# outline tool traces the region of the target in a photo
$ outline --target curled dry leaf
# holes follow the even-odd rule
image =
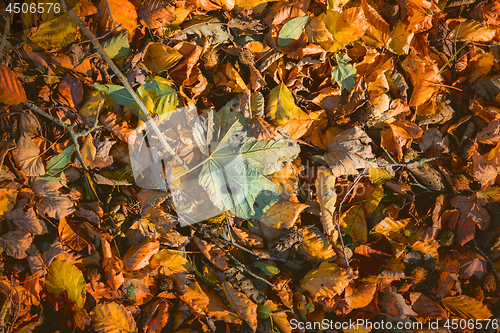
[[[22,259],[26,258],[27,254],[26,252],[33,242],[33,238],[31,234],[25,231],[18,230],[14,231],[10,231],[0,237],[0,245],[5,251],[7,255],[13,257],[17,259]]]
[[[19,81],[15,73],[4,64],[0,64],[0,101],[5,104],[10,104],[15,105],[23,102],[27,100],[26,94],[24,89],[22,85]]]

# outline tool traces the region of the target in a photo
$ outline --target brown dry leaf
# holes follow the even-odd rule
[[[40,150],[38,146],[27,134],[23,134],[20,138],[17,143],[17,148],[13,150],[13,155],[16,161],[20,166],[23,172],[28,176],[41,176],[45,174],[45,168],[40,155]]]
[[[147,0],[142,3],[138,14],[140,18],[141,23],[147,27],[151,29],[155,29],[160,28],[175,21],[176,20],[175,7],[168,2],[163,1],[159,0]]]
[[[493,160],[487,160],[481,155],[476,153],[472,158],[473,162],[472,169],[472,174],[475,179],[481,184],[481,189],[483,191],[491,186],[495,183],[497,176],[500,171],[500,167],[498,159],[494,158]]]
[[[423,294],[418,292],[411,292],[410,295],[410,299],[412,303],[412,308],[418,315],[427,319],[430,318],[437,319],[441,319],[448,318],[448,314],[446,310],[441,307],[440,305],[430,298]]]
[[[32,188],[36,194],[40,199],[37,206],[40,213],[47,216],[57,219],[60,219],[69,215],[74,211],[73,203],[67,196],[62,194],[59,190],[62,186],[61,182],[37,179],[33,183]]]
[[[403,68],[409,75],[413,85],[413,92],[410,100],[408,104],[409,107],[421,105],[430,99],[438,90],[439,79],[437,66],[430,60],[420,58],[413,53],[405,59],[401,64]]]
[[[219,66],[218,70],[214,75],[214,84],[219,87],[223,86],[229,88],[232,92],[237,93],[246,92],[249,90],[246,84],[231,63],[229,62],[221,66]]]
[[[318,301],[327,298],[332,298],[337,295],[341,295],[345,289],[354,278],[347,269],[342,268],[335,264],[325,261],[320,264],[319,267],[308,272],[300,282],[303,288],[307,290],[316,301]]]
[[[278,131],[260,116],[256,114],[252,119],[249,124],[249,131],[251,135],[255,138],[259,140],[274,140]]]
[[[65,221],[67,219],[63,218],[59,220],[58,228],[58,232],[60,239],[63,244],[68,246],[74,250],[79,252],[88,246],[94,240],[86,233],[87,229],[83,229],[78,225],[70,221]]]
[[[490,311],[485,305],[478,301],[474,298],[464,295],[459,295],[461,296],[447,297],[440,301],[452,312],[456,314],[465,318],[476,319],[488,319],[493,316]]]
[[[347,286],[345,292],[345,300],[349,306],[355,309],[362,308],[368,305],[373,299],[375,295],[377,287],[378,277],[371,277],[363,279],[357,283],[352,283]]]
[[[39,235],[47,232],[46,226],[41,223],[36,214],[33,208],[28,205],[28,199],[22,199],[18,201],[18,202],[14,210],[8,213],[3,216],[8,220],[10,220],[21,229],[28,231],[34,235]]]
[[[336,177],[332,175],[330,171],[322,167],[318,172],[317,178],[315,184],[317,197],[321,212],[321,220],[323,227],[323,231],[333,243],[338,239],[338,231],[334,222],[335,205],[337,200],[337,195],[335,189],[335,185]]]
[[[98,8],[99,10],[99,23],[101,27],[108,30],[120,27],[119,29],[123,29],[128,31],[129,40],[132,39],[134,31],[137,26],[137,12],[135,7],[129,0],[100,0]]]
[[[246,295],[234,289],[228,282],[224,281],[222,288],[227,299],[231,305],[233,309],[237,312],[239,316],[247,322],[251,329],[255,332],[257,328],[257,305],[250,300]]]
[[[283,201],[276,203],[263,214],[258,220],[270,227],[278,229],[289,229],[294,226],[301,212],[309,206],[304,204],[287,201]]]
[[[16,231],[10,231],[0,237],[0,247],[4,249],[6,254],[17,259],[23,259],[27,256],[26,252],[33,242],[33,238],[31,234],[25,231],[18,230]]]
[[[156,254],[159,250],[160,244],[158,241],[145,241],[139,244],[135,244],[131,247],[129,249],[123,257],[123,263],[125,269],[134,271],[139,270],[147,266],[151,257]]]
[[[370,146],[371,140],[365,132],[360,127],[354,127],[339,133],[338,128],[329,128],[323,136],[323,141],[328,150],[325,155],[325,159],[332,171],[332,174],[338,177],[345,175],[357,174],[359,169],[370,167],[371,163],[366,160],[374,157]]]
[[[83,86],[80,80],[78,80],[75,76],[67,74],[63,79],[59,85],[58,90],[59,100],[63,103],[73,108],[74,108],[82,102],[83,98]]]
[[[491,122],[477,134],[477,142],[487,144],[497,144],[500,140],[500,119],[496,119]]]
[[[94,329],[99,333],[109,333],[113,332],[130,333],[134,333],[138,332],[136,324],[131,312],[122,305],[115,302],[105,303],[97,304],[91,314]]]
[[[193,239],[196,244],[201,251],[207,259],[217,267],[222,270],[228,269],[228,265],[226,256],[222,250],[216,246],[198,238],[198,237],[194,236]]]
[[[1,103],[7,104],[16,105],[23,102],[27,100],[26,94],[24,89],[22,85],[18,79],[15,73],[4,64],[2,63],[0,66],[0,99]]]
[[[306,27],[306,34],[307,32],[309,42],[320,45],[324,50],[328,50],[331,46],[332,47],[334,42],[333,37],[329,30],[328,30],[324,21],[314,16],[309,22]]]

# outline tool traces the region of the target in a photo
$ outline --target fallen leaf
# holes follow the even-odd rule
[[[333,263],[329,263],[325,261],[320,264],[319,267],[308,272],[300,282],[303,288],[307,290],[312,295],[315,300],[330,298],[342,294],[345,289],[353,278],[347,269],[342,268]]]
[[[149,264],[149,259],[159,251],[160,243],[157,241],[146,241],[141,243],[136,244],[130,247],[123,257],[123,263],[125,269],[134,271],[139,270],[143,268]]]
[[[136,324],[131,312],[122,305],[114,302],[106,303],[97,304],[91,314],[93,326],[97,332],[102,333],[120,332],[127,333],[134,333],[138,332]]]
[[[86,296],[86,284],[82,272],[75,266],[68,261],[57,258],[50,264],[47,271],[48,273],[46,282],[47,292],[52,293],[57,297],[64,291],[66,291],[69,298],[75,301],[78,307],[83,308]]]
[[[474,319],[489,319],[492,315],[489,309],[483,304],[475,299],[465,295],[459,295],[461,296],[447,297],[441,300],[444,306],[457,315],[467,318]]]
[[[24,134],[20,138],[17,144],[17,148],[13,150],[13,154],[15,159],[27,176],[40,176],[45,174],[45,169],[41,158],[40,151],[39,147],[35,143],[28,135]]]
[[[222,288],[226,297],[234,310],[238,313],[238,315],[246,321],[254,333],[257,328],[257,305],[254,303],[242,293],[234,289],[228,282],[224,281]]]
[[[61,182],[41,179],[36,179],[33,183],[33,189],[39,199],[38,208],[41,214],[57,219],[60,219],[69,215],[74,211],[73,202],[66,196],[62,194],[59,190],[62,186]]]
[[[15,105],[23,102],[27,100],[26,94],[24,89],[22,85],[18,79],[15,73],[11,70],[4,64],[0,64],[0,101],[5,104],[10,104]]]

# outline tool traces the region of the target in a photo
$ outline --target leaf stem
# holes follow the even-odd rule
[[[154,120],[151,116],[149,111],[135,92],[129,83],[128,80],[115,64],[102,47],[95,35],[89,30],[85,23],[72,9],[65,0],[60,0],[60,2],[66,11],[82,31],[90,40],[98,52],[116,75],[120,81],[138,105],[139,109],[146,119],[148,124],[154,131],[163,147],[165,153],[175,156],[177,162],[181,164],[185,168],[189,171],[189,168],[184,160],[176,154],[172,147],[168,144]]]

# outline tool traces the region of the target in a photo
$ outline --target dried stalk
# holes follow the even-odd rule
[[[128,80],[115,64],[102,47],[95,35],[89,30],[85,23],[72,9],[65,0],[59,0],[66,11],[92,43],[98,52],[116,75],[120,81],[138,105],[139,109],[144,116],[156,135],[157,135],[165,153],[175,156],[177,162],[181,164],[185,169],[189,170],[189,168],[183,159],[177,155],[171,146],[167,142],[148,110],[141,100],[137,95],[129,83]]]

